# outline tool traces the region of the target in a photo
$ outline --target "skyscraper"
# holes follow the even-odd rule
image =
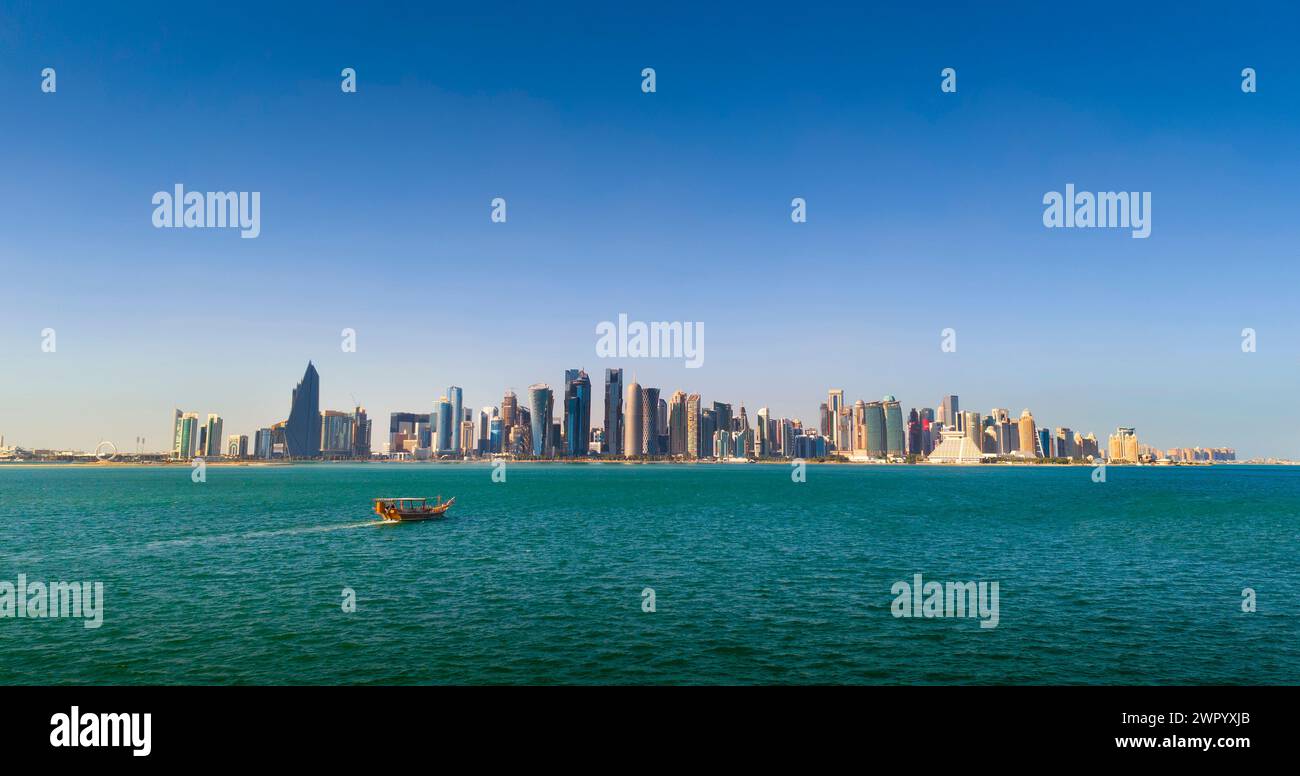
[[[996,449],[989,451],[1002,455],[1009,455],[1019,449],[1019,437],[1018,426],[1011,418],[1009,410],[1002,408],[992,408],[989,413],[992,420],[997,444]]]
[[[388,451],[392,456],[418,448],[428,446],[427,437],[430,415],[426,413],[392,412],[390,416],[390,425],[388,445]]]
[[[320,444],[322,457],[329,458],[345,458],[352,455],[354,440],[354,417],[349,413],[331,410],[327,410],[322,413],[321,422],[322,435]]]
[[[697,460],[701,455],[701,396],[697,393],[692,393],[686,397],[686,457]]]
[[[699,446],[701,458],[710,458],[714,456],[714,438],[717,427],[716,416],[713,409],[701,406],[699,426]]]
[[[627,384],[623,403],[625,408],[622,419],[622,424],[624,428],[623,449],[623,455],[629,459],[641,455],[643,441],[642,404],[643,400],[641,386],[636,382],[635,377]]]
[[[253,455],[259,459],[269,459],[272,457],[273,435],[272,429],[268,427],[257,429],[254,436]]]
[[[920,415],[915,407],[909,411],[906,427],[907,427],[907,453],[910,455],[922,455],[926,452],[922,448],[922,423]]]
[[[887,452],[886,419],[884,404],[878,400],[864,404],[866,432],[866,451],[869,456],[875,458],[884,458]]]
[[[501,405],[500,416],[502,420],[502,428],[508,431],[520,422],[518,416],[518,402],[516,394],[511,390],[505,392]]]
[[[242,459],[247,457],[248,453],[248,435],[231,434],[227,439],[227,443],[226,455],[231,458],[235,458]]]
[[[493,452],[490,442],[491,436],[491,423],[492,419],[497,417],[497,409],[493,406],[484,406],[479,413],[477,446],[480,453],[488,453]]]
[[[565,419],[566,453],[570,456],[584,456],[588,453],[590,436],[591,382],[585,370],[566,370]]]
[[[668,453],[674,456],[685,456],[687,452],[688,423],[687,416],[687,396],[684,391],[678,390],[673,393],[668,402],[668,428],[669,446]]]
[[[829,389],[828,394],[828,410],[831,421],[831,439],[837,451],[844,450],[849,444],[850,440],[844,438],[843,425],[841,418],[844,413],[844,391],[840,389]]]
[[[984,449],[984,435],[980,413],[971,411],[966,411],[962,413],[962,420],[961,427],[963,432],[973,445],[982,450]]]
[[[1018,449],[1019,455],[1026,457],[1038,457],[1037,449],[1039,445],[1035,421],[1031,412],[1026,407],[1019,418],[1018,433],[1019,442]]]
[[[1055,437],[1056,454],[1058,457],[1071,459],[1078,458],[1077,448],[1075,442],[1075,435],[1073,431],[1066,427],[1057,427],[1055,431]]]
[[[532,455],[540,457],[549,455],[554,449],[557,440],[551,439],[553,420],[553,393],[548,384],[539,383],[529,387],[529,404],[532,438]]]
[[[451,452],[455,443],[455,435],[453,431],[453,422],[452,405],[450,399],[445,395],[438,400],[434,414],[436,420],[437,436],[436,444],[434,445],[436,454],[443,454]]]
[[[885,416],[886,446],[887,455],[891,457],[902,457],[905,453],[905,427],[900,402],[892,395],[886,395],[882,401]]]
[[[467,456],[474,452],[476,448],[476,441],[477,437],[474,420],[463,420],[460,424],[460,443],[458,447],[461,454]]]
[[[623,426],[623,374],[621,368],[607,368],[605,375],[605,390],[604,423],[605,452],[616,456],[622,454],[624,437]]]
[[[293,392],[290,412],[285,429],[285,441],[288,456],[294,458],[320,458],[321,422],[319,392],[319,376],[313,364],[309,362],[303,377]]]
[[[723,403],[715,401],[713,404],[713,412],[714,426],[715,430],[727,431],[729,434],[733,429],[732,408],[729,403]],[[728,453],[721,451],[715,451],[715,455],[725,456]]]
[[[353,448],[352,453],[353,457],[361,459],[369,459],[371,455],[371,422],[364,407],[358,406],[353,409]]]
[[[963,424],[959,412],[959,401],[957,395],[946,395],[941,401],[939,411],[940,415],[939,420],[948,429],[955,429],[960,430]]]
[[[464,419],[462,404],[462,388],[453,385],[448,388],[448,395],[451,407],[452,428],[450,429],[451,443],[449,450],[461,451],[460,436],[460,425]]]
[[[660,426],[659,421],[659,388],[642,388],[641,407],[642,443],[641,453],[650,456],[656,456],[662,454],[659,445]]]
[[[767,407],[763,407],[758,410],[753,441],[753,450],[755,457],[760,458],[769,457],[773,454],[771,434],[771,426],[769,422],[770,412]]]
[[[223,453],[221,448],[223,437],[223,420],[218,414],[210,413],[207,417],[205,432],[206,447],[205,455],[210,456],[219,456]]]
[[[867,445],[866,410],[866,403],[860,398],[853,405],[851,416],[852,420],[851,425],[852,432],[849,443],[852,449],[856,452],[866,453]]]
[[[189,459],[195,457],[197,446],[199,419],[197,413],[182,413],[178,408],[174,413],[174,434],[173,457],[179,459]]]

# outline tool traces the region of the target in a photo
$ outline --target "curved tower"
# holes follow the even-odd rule
[[[551,432],[553,408],[553,396],[549,385],[539,383],[529,387],[529,402],[532,443],[532,455],[539,457],[550,454],[555,441],[551,439]]]
[[[285,443],[290,458],[315,458],[320,456],[321,426],[321,419],[319,407],[319,375],[310,360],[301,382],[293,391],[290,415],[285,426]]]
[[[641,387],[634,377],[632,381],[627,384],[625,393],[623,426],[624,430],[623,449],[624,456],[628,458],[636,457],[641,454],[643,443],[642,392]]]

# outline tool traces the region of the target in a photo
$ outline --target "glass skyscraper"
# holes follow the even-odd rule
[[[713,411],[715,430],[732,431],[732,408],[730,404],[715,401],[713,404]]]
[[[450,431],[451,443],[446,449],[459,451],[461,447],[460,430],[462,421],[464,420],[462,402],[462,388],[453,385],[448,388],[448,397],[450,402],[452,422]]]
[[[321,424],[319,393],[319,376],[313,364],[309,362],[304,376],[293,392],[291,409],[285,430],[285,442],[289,458],[320,458]]]
[[[436,452],[441,453],[451,452],[455,443],[455,439],[458,434],[457,424],[452,413],[452,404],[446,395],[439,399],[436,412],[437,436]]]
[[[271,428],[262,428],[255,431],[254,442],[254,457],[261,459],[269,459],[272,457],[273,433]]]
[[[620,455],[623,451],[623,442],[624,432],[622,423],[623,413],[623,374],[621,368],[607,368],[605,375],[604,434],[605,446],[605,453],[613,455]]]
[[[322,456],[332,458],[347,457],[352,455],[353,449],[355,426],[355,420],[351,414],[332,410],[326,410],[322,418]]]
[[[566,453],[570,456],[582,456],[587,454],[589,448],[590,430],[591,382],[586,372],[580,369],[566,370],[565,415],[565,423]]]
[[[866,448],[868,455],[877,458],[884,457],[887,449],[886,430],[886,416],[883,402],[873,401],[865,404]]]
[[[714,456],[714,439],[717,428],[715,411],[711,409],[701,408],[700,413],[699,429],[700,457],[709,458]]]
[[[199,421],[197,413],[182,413],[178,408],[174,414],[174,434],[173,457],[180,459],[189,459],[194,457],[197,447]]]
[[[223,438],[223,419],[218,415],[209,413],[205,428],[206,450],[203,451],[205,455],[215,457],[221,455],[221,441]]]
[[[678,390],[671,397],[668,403],[668,434],[669,442],[668,453],[675,456],[687,456],[687,435],[688,431],[687,412],[687,396],[684,391]]]
[[[488,444],[488,452],[493,453],[498,453],[503,452],[502,441],[502,430],[503,432],[502,419],[499,417],[493,417],[490,421]]]
[[[659,388],[643,388],[642,393],[641,415],[642,433],[642,453],[649,456],[660,455],[659,442],[660,425],[658,421],[659,415]]]
[[[891,395],[886,395],[883,400],[883,405],[885,416],[886,440],[887,455],[901,457],[905,454],[905,427],[900,403]]]
[[[532,455],[540,457],[547,455],[554,449],[555,440],[550,439],[552,430],[553,400],[553,394],[548,384],[535,384],[529,387],[529,403],[532,440]]]
[[[941,400],[940,411],[942,415],[941,421],[947,429],[960,429],[962,425],[962,420],[959,414],[959,401],[957,395],[948,395]]]

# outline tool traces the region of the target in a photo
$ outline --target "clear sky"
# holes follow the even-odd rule
[[[484,4],[406,9],[312,3],[276,10],[264,3],[207,6],[0,2],[0,431],[10,445],[91,448],[101,439],[168,449],[172,408],[223,415],[226,433],[247,433],[288,416],[290,393],[310,358],[320,368],[323,408],[368,406],[381,444],[391,410],[427,411],[451,383],[463,386],[466,406],[499,404],[503,390],[546,381],[559,391],[565,367],[586,367],[599,405],[605,367],[619,366],[668,395],[677,388],[814,423],[828,387],[843,387],[850,401],[894,394],[910,409],[959,393],[963,409],[1030,408],[1040,423],[1104,435],[1125,424],[1154,446],[1236,446],[1240,454],[1300,457],[1296,288],[1300,155],[1300,16],[1285,5],[1091,3],[1073,13],[1058,4],[886,4]],[[624,312],[635,320],[704,321],[704,368],[668,361],[596,358],[595,326]],[[1125,229],[1044,229],[1042,195],[1070,183],[1085,191],[1152,191],[1152,236],[1137,241]],[[261,237],[246,240],[230,229],[154,229],[152,195],[180,183],[195,191],[261,191]],[[489,201],[507,199],[508,223],[491,224]],[[790,199],[807,199],[808,223],[791,223]],[[956,68],[958,93],[940,93],[942,68]],[[657,93],[641,93],[641,68],[657,69]],[[1258,93],[1241,92],[1242,68],[1257,69]],[[43,67],[57,69],[57,93],[41,93]],[[358,92],[340,91],[342,68],[356,68]],[[357,330],[357,353],[341,352],[341,329]],[[957,352],[940,352],[940,331],[957,330]],[[41,352],[41,329],[56,329],[57,352]],[[1244,327],[1257,330],[1258,352],[1241,352]]]

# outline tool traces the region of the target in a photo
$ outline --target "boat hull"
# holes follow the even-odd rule
[[[396,506],[389,506],[377,505],[376,512],[387,522],[420,522],[440,519],[444,517],[455,501],[454,498],[446,502],[430,507],[415,509],[402,509]]]
[[[441,519],[445,517],[447,511],[443,510],[438,512],[416,512],[406,513],[394,511],[385,514],[384,519],[389,522],[418,522]]]

